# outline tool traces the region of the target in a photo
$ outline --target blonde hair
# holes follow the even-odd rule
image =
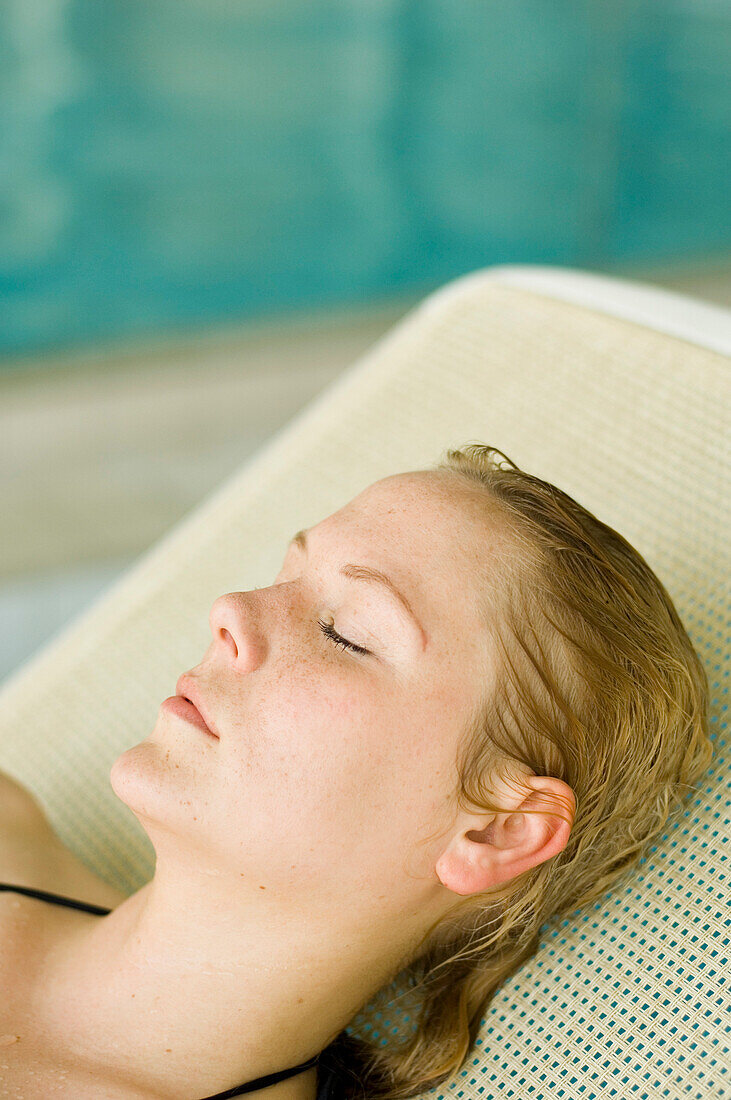
[[[459,1071],[474,1042],[488,1006],[499,986],[536,952],[545,924],[596,901],[629,878],[649,844],[663,835],[709,767],[713,754],[709,731],[707,675],[665,588],[638,552],[623,537],[554,485],[520,469],[497,448],[474,443],[452,450],[433,469],[452,472],[472,487],[482,487],[489,516],[499,515],[517,548],[501,568],[496,597],[485,598],[484,617],[499,665],[497,693],[481,700],[462,742],[457,800],[464,809],[510,813],[494,803],[489,781],[518,762],[539,776],[554,776],[569,785],[576,799],[571,832],[563,850],[513,879],[504,888],[461,899],[446,919],[432,926],[402,974],[415,1005],[413,1033],[382,1047],[343,1030],[322,1060],[341,1068],[346,1095],[374,1100],[401,1100],[441,1084]]]

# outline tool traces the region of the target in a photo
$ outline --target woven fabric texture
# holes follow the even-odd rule
[[[729,1042],[729,808],[727,718],[730,637],[729,590],[731,532],[728,508],[731,387],[729,361],[721,354],[596,311],[472,275],[459,293],[426,299],[273,438],[213,495],[195,509],[84,613],[9,679],[0,695],[0,766],[35,792],[62,840],[96,873],[129,894],[152,876],[155,852],[134,816],[110,789],[109,770],[118,755],[150,734],[162,699],[174,693],[177,676],[200,661],[209,643],[208,612],[218,594],[272,584],[292,533],[321,520],[381,476],[434,463],[448,447],[475,441],[497,446],[522,467],[560,486],[635,545],[665,584],[708,670],[712,691],[713,764],[679,822],[648,855],[626,889],[546,930],[540,950],[499,990],[483,1022],[479,1040],[457,1077],[421,1098],[681,1099],[731,1097]],[[382,994],[353,1022],[354,1030],[385,1043],[403,1025]]]

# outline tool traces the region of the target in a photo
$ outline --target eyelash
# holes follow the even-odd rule
[[[349,649],[357,653],[365,655],[371,652],[345,639],[334,630],[332,625],[318,620],[318,624],[323,634],[332,640],[336,645],[340,645],[345,649]]]

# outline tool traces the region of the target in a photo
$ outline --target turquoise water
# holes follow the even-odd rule
[[[0,15],[0,353],[14,354],[274,314],[316,305],[358,303],[431,289],[464,272],[493,263],[556,263],[591,268],[731,253],[731,206],[728,201],[731,135],[731,3],[719,0],[305,0],[2,0]]]

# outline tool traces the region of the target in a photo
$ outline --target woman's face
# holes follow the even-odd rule
[[[278,895],[315,887],[324,901],[343,897],[343,890],[409,899],[415,878],[437,882],[433,865],[443,846],[428,846],[433,833],[446,825],[457,780],[456,757],[462,734],[479,694],[490,688],[491,655],[477,609],[481,577],[498,567],[506,549],[504,538],[485,518],[484,499],[447,472],[408,472],[377,481],[339,511],[307,529],[307,552],[293,541],[272,586],[220,595],[210,610],[211,643],[201,662],[187,673],[208,723],[218,732],[218,741],[162,706],[152,736],[133,750],[124,775],[120,757],[113,770],[116,791],[146,822],[182,836],[211,874],[231,874]],[[415,619],[386,586],[361,579],[349,563],[376,569],[389,578],[409,603]],[[323,633],[318,620],[369,653],[346,650]]]

